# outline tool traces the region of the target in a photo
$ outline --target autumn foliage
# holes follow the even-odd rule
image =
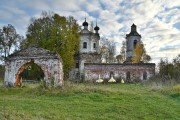
[[[40,18],[32,18],[30,25],[28,26],[27,33],[26,32],[27,39],[24,44],[24,47],[27,47],[33,44],[46,49],[56,52],[60,55],[63,61],[63,67],[65,75],[65,77],[68,77],[68,74],[71,69],[74,65],[74,55],[78,52],[79,48],[79,35],[78,31],[79,27],[75,19],[71,16],[67,17],[61,16],[55,13],[51,13],[43,12]]]
[[[137,44],[135,48],[134,49],[135,55],[136,56],[132,57],[132,63],[139,63],[140,62],[145,51],[144,49],[144,45],[142,44]]]

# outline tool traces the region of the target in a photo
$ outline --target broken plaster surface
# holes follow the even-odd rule
[[[59,55],[48,50],[43,49],[43,48],[34,47],[30,47],[26,49],[18,52],[8,57],[5,62],[5,83],[6,85],[11,84],[9,85],[14,85],[18,86],[20,78],[19,79],[19,75],[26,67],[27,66],[32,63],[37,64],[43,71],[45,76],[44,77],[44,81],[45,79],[47,84],[51,79],[54,79],[55,86],[62,86],[63,84],[63,64],[61,59]]]
[[[143,75],[146,71],[147,75],[147,79],[148,79],[153,76],[154,76],[155,72],[155,64],[151,63],[143,64],[110,64],[90,64],[86,63],[84,67],[85,80],[87,81],[96,80],[100,77],[100,78],[105,79],[110,79],[111,75],[112,74],[115,79],[123,79],[127,80],[127,75],[128,71],[130,74],[130,78],[132,81],[136,79],[144,80],[143,79]]]

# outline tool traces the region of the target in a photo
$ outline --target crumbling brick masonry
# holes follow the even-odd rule
[[[46,80],[47,85],[50,81],[52,78],[54,81],[54,86],[62,86],[63,84],[63,66],[62,61],[59,55],[55,53],[49,51],[42,48],[34,47],[30,47],[28,48],[20,51],[16,53],[11,55],[6,59],[5,64],[5,85],[18,86],[19,86],[20,78],[20,73],[24,71],[24,70],[29,64],[33,63],[38,65],[43,70],[44,74],[44,80]]]

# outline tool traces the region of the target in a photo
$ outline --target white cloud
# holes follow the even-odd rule
[[[52,11],[64,16],[74,16],[75,19],[77,19],[80,26],[84,20],[85,15],[90,25],[91,21],[95,22],[97,17],[98,25],[100,27],[100,31],[101,36],[105,36],[110,39],[114,39],[114,41],[118,42],[117,47],[118,52],[121,46],[122,39],[123,41],[126,33],[127,35],[130,31],[130,27],[134,22],[137,26],[137,30],[142,36],[142,40],[145,44],[146,50],[152,57],[157,62],[157,58],[166,57],[168,52],[170,59],[171,59],[180,53],[180,47],[179,43],[180,35],[180,29],[174,26],[175,24],[180,26],[180,4],[179,0],[174,1],[166,0],[111,0],[70,0],[66,1],[62,0],[30,0],[8,0],[10,1],[3,0],[3,4],[0,5],[0,15],[1,13],[0,22],[0,27],[9,23],[15,26],[18,32],[19,32],[25,36],[26,28],[31,17],[39,17],[43,10]]]
[[[168,0],[164,0],[163,3],[163,5],[167,8],[179,7],[180,5],[180,4],[179,0],[172,1]]]

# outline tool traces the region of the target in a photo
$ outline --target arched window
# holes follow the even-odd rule
[[[110,78],[114,76],[114,74],[111,70],[110,74]]]
[[[127,72],[126,75],[126,79],[129,80],[130,80],[130,72]]]
[[[96,43],[93,43],[93,48],[96,49]]]
[[[75,67],[78,68],[79,68],[79,62],[78,64],[77,62]]]
[[[143,74],[143,80],[147,80],[147,73],[146,70]]]
[[[87,42],[83,42],[83,48],[86,49],[87,47]]]
[[[137,44],[137,40],[134,40],[134,48],[135,48]]]

